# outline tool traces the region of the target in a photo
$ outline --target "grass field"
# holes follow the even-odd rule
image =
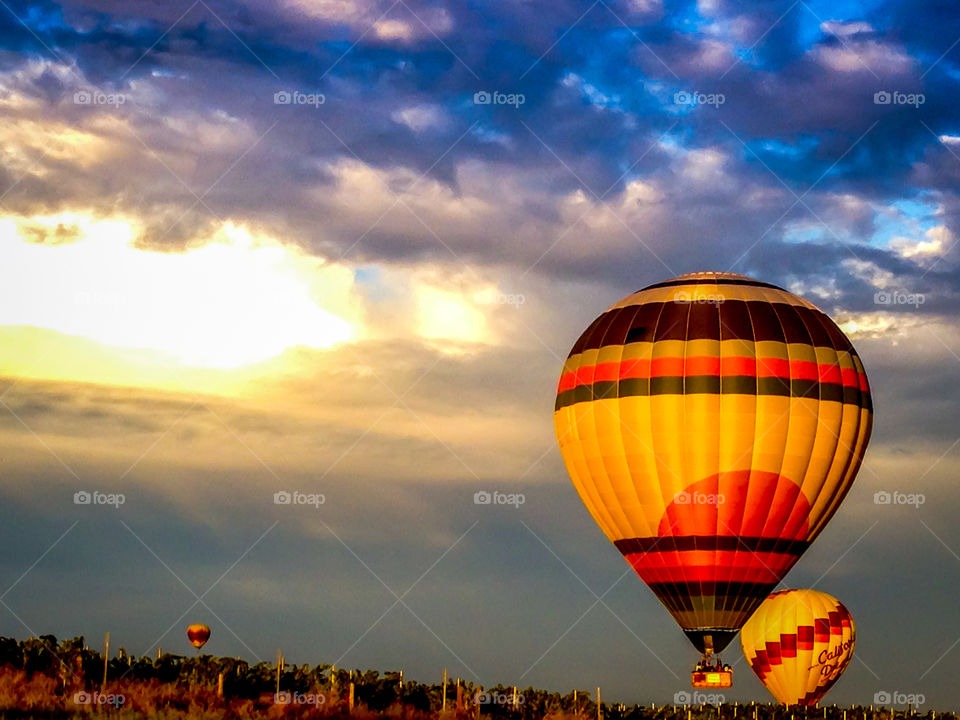
[[[278,720],[282,718],[350,718],[354,720],[592,720],[754,720],[894,720],[910,718],[933,720],[960,720],[956,714],[872,707],[789,709],[773,704],[636,705],[602,704],[599,710],[588,692],[580,690],[564,694],[531,688],[481,687],[452,680],[445,687],[401,680],[400,673],[336,669],[328,665],[284,665],[278,676],[276,664],[262,663],[251,665],[242,660],[204,655],[189,657],[166,654],[156,658],[134,658],[122,650],[107,663],[107,682],[103,684],[104,656],[85,646],[83,638],[60,641],[49,635],[20,641],[0,637],[0,720],[47,720],[95,714],[130,720],[149,717],[170,720]]]

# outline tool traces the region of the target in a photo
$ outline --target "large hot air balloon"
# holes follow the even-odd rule
[[[206,643],[210,636],[211,632],[210,628],[206,625],[197,623],[188,626],[186,632],[188,639],[193,646],[198,649],[202,648]]]
[[[693,273],[652,285],[621,300],[599,316],[579,338],[566,361],[559,383],[554,419],[561,452],[574,485],[596,522],[675,618],[695,647],[706,655],[721,651],[831,519],[857,474],[871,430],[872,403],[864,368],[849,340],[828,316],[804,299],[771,284],[730,273]]]
[[[741,643],[744,655],[757,675],[775,699],[787,705],[814,706],[842,675],[853,656],[856,635],[854,622],[848,610],[835,598],[825,593],[806,589],[781,591],[771,594],[750,618],[741,631]]]

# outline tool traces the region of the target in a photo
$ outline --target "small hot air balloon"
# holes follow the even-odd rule
[[[856,635],[854,622],[848,610],[835,597],[813,590],[799,589],[780,591],[770,595],[741,629],[741,643],[744,655],[758,677],[774,698],[786,705],[812,706],[816,704],[842,675],[853,656]]]
[[[554,415],[556,435],[569,476],[595,521],[670,612],[696,648],[707,656],[723,649],[824,528],[842,502],[859,469],[871,431],[872,400],[864,368],[850,341],[828,316],[806,300],[776,286],[731,273],[692,273],[650,286],[628,296],[601,314],[578,339],[566,360],[559,382]]]
[[[187,636],[190,642],[195,648],[199,649],[203,647],[209,639],[211,631],[207,625],[198,623],[189,625],[186,631]]]

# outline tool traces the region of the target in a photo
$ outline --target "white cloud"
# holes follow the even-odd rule
[[[931,319],[917,313],[910,315],[905,312],[892,313],[883,311],[875,312],[856,313],[840,312],[835,314],[834,319],[842,331],[853,341],[883,338],[895,345],[907,337],[919,326],[931,321]]]
[[[855,258],[850,258],[842,261],[841,265],[853,275],[867,282],[875,288],[882,289],[889,288],[896,278],[892,272],[879,268],[875,263],[868,261]]]
[[[629,6],[632,11],[641,14],[658,14],[662,12],[663,8],[663,4],[662,0],[629,0]]]
[[[726,42],[708,39],[703,41],[688,64],[702,71],[718,70],[725,71],[735,60],[732,46]]]
[[[921,260],[929,258],[942,257],[953,243],[954,237],[952,232],[946,226],[940,225],[928,229],[924,234],[925,240],[916,240],[905,237],[896,237],[890,242],[890,247],[903,257],[907,259]]]
[[[815,61],[826,68],[839,72],[858,72],[865,71],[883,74],[902,74],[909,71],[913,63],[912,58],[901,50],[880,43],[874,40],[847,41],[835,46],[820,45],[814,48],[810,52]]]
[[[860,33],[872,32],[873,28],[869,23],[861,21],[846,21],[830,20],[821,23],[820,28],[823,33],[840,37],[850,36]]]
[[[386,40],[411,40],[414,36],[414,29],[411,23],[394,19],[377,20],[373,26],[374,32],[378,38]]]
[[[690,150],[685,154],[681,172],[684,179],[701,187],[721,187],[721,183],[729,181],[725,169],[728,158],[721,152],[712,148]]]
[[[422,132],[426,130],[442,128],[447,123],[447,118],[441,107],[434,105],[417,105],[398,110],[391,114],[391,119],[398,123],[405,125],[416,132]]]

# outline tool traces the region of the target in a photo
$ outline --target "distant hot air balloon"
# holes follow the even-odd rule
[[[814,706],[842,675],[853,656],[856,631],[851,615],[841,603],[828,594],[812,590],[787,590],[771,594],[745,624],[741,632],[741,643],[744,655],[757,675],[774,698],[786,705]]]
[[[195,648],[199,649],[203,647],[209,639],[211,632],[210,628],[204,624],[191,624],[186,631],[187,636],[190,642]]]
[[[706,655],[721,651],[831,519],[855,478],[869,438],[872,421],[872,398],[861,361],[848,339],[828,316],[803,299],[776,286],[731,273],[693,273],[652,285],[621,300],[598,317],[575,343],[560,377],[554,419],[560,449],[573,483],[596,522],[675,618],[693,644]]]

